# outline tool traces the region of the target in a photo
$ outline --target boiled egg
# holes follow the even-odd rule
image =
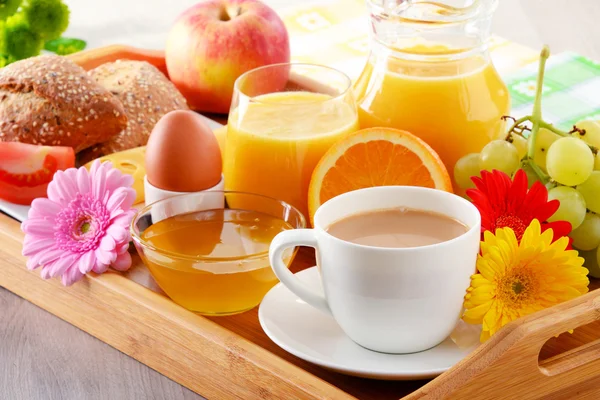
[[[200,115],[192,111],[177,110],[164,115],[155,126],[148,140],[145,158],[147,179],[150,184],[160,189],[176,192],[196,192],[212,188],[220,182],[222,174],[222,159],[218,142],[213,132]]]

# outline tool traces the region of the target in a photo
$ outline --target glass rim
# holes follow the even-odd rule
[[[347,84],[343,91],[336,95],[322,100],[315,100],[308,103],[324,103],[341,99],[341,98],[345,97],[352,88],[352,79],[344,72],[332,67],[322,64],[298,62],[288,62],[286,63],[277,63],[265,65],[260,67],[254,68],[245,72],[236,79],[234,83],[234,93],[236,92],[249,99],[254,103],[286,106],[297,105],[297,103],[289,103],[283,102],[271,103],[273,102],[266,103],[256,98],[260,96],[251,96],[245,93],[240,87],[242,80],[246,79],[252,74],[264,70],[280,67],[287,66],[291,68],[295,66],[300,66],[326,70],[338,74],[345,80]],[[273,93],[285,93],[283,92],[270,92]]]
[[[191,197],[195,195],[217,194],[221,193],[225,196],[228,194],[234,194],[249,196],[265,200],[276,203],[286,209],[290,209],[298,215],[300,222],[299,226],[292,229],[301,229],[306,228],[307,220],[300,210],[285,201],[276,199],[271,197],[254,193],[239,191],[215,190],[208,190],[197,192],[185,193],[173,196],[157,201],[145,206],[138,211],[130,223],[130,231],[133,241],[143,247],[175,259],[200,262],[207,262],[216,263],[236,261],[249,261],[261,259],[268,255],[269,250],[242,256],[226,257],[196,256],[187,255],[159,248],[142,239],[137,232],[136,223],[140,220],[141,216],[151,212],[152,208],[157,205],[166,204],[173,200],[178,198]],[[190,210],[188,213],[195,212]],[[174,215],[180,215],[185,213],[183,213]]]
[[[488,17],[494,13],[499,4],[499,0],[474,0],[473,4],[463,7],[458,7],[448,6],[448,8],[457,12],[457,18],[454,20],[442,20],[420,19],[405,17],[401,15],[395,15],[399,20],[406,23],[429,25],[447,25],[464,23],[471,20],[483,17]],[[385,6],[381,4],[381,0],[366,0],[367,5],[370,13],[390,18],[391,14],[386,10]],[[408,8],[425,3],[425,1],[417,1],[410,4]]]

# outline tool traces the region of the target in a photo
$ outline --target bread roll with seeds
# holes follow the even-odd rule
[[[89,71],[89,75],[99,84],[107,89],[121,100],[128,118],[128,125],[126,129],[106,142],[91,148],[78,155],[79,160],[83,163],[108,154],[146,145],[150,134],[155,125],[164,114],[174,110],[189,110],[186,100],[171,82],[157,68],[145,61],[132,61],[120,60],[115,62],[103,64],[96,68]]]
[[[128,123],[122,104],[108,91],[91,79],[83,69],[67,58],[54,55],[44,55],[16,62],[0,69],[0,141],[15,141],[32,144],[70,146],[77,152],[94,145],[106,141],[124,129]]]

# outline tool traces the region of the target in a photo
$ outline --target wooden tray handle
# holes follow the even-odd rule
[[[127,60],[146,61],[158,68],[163,73],[168,76],[165,59],[164,51],[158,50],[151,50],[143,49],[122,45],[112,45],[110,46],[86,50],[70,55],[69,58],[86,70],[92,69],[102,64],[115,61],[121,59]]]
[[[581,326],[600,320],[600,290],[596,290],[576,299],[539,312],[509,324],[476,350],[468,357],[439,377],[405,398],[409,400],[420,399],[467,398],[471,400],[478,399],[519,399],[574,398],[575,394],[588,393],[600,393],[600,329],[598,333],[598,339],[579,347],[538,362],[540,351],[549,339]]]

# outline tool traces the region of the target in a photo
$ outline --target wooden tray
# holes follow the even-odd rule
[[[263,332],[259,324],[256,309],[231,317],[206,318],[190,312],[175,304],[160,291],[137,256],[134,256],[134,267],[127,273],[108,272],[100,276],[92,275],[70,288],[63,288],[58,280],[43,281],[37,272],[27,272],[21,251],[23,238],[19,222],[0,213],[0,285],[74,325],[194,391],[209,398],[276,399],[399,399],[569,399],[600,398],[600,291],[596,290],[577,299],[540,312],[510,324],[456,366],[432,381],[400,382],[386,382],[351,377],[329,371],[300,360],[277,347]],[[146,51],[118,46],[79,53],[72,58],[87,69],[117,58],[147,60],[165,71],[162,52]],[[301,249],[292,267],[294,272],[314,265],[314,255],[307,249]],[[577,327],[574,333],[555,336]],[[592,281],[592,288],[600,286],[597,281]]]

